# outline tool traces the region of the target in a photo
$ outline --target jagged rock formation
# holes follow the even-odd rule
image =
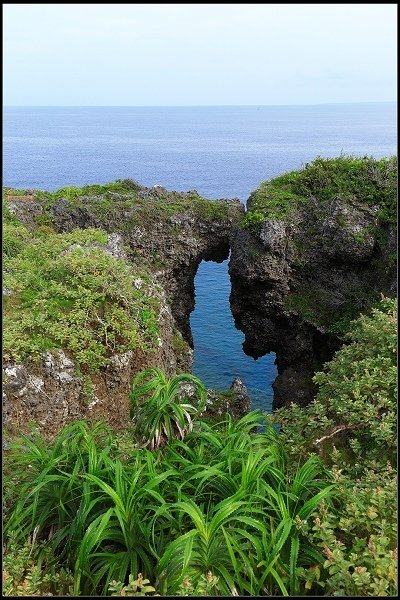
[[[248,199],[247,229],[239,228],[233,233],[230,265],[229,270],[232,284],[231,307],[236,324],[245,334],[244,351],[256,358],[274,350],[277,356],[278,377],[274,384],[274,408],[295,402],[304,405],[311,401],[315,393],[312,377],[343,343],[342,335],[351,320],[383,295],[396,296],[396,234],[394,210],[395,205],[397,164],[393,161],[359,160],[355,165],[360,172],[352,190],[342,192],[331,175],[331,168],[338,179],[342,176],[344,185],[352,184],[355,161],[347,159],[326,160],[320,159],[301,172],[286,175],[262,186]],[[315,183],[316,191],[310,192],[310,180]],[[296,177],[303,180],[295,187]],[[340,168],[350,170],[341,174]]]
[[[23,429],[30,419],[35,420],[42,431],[50,433],[60,428],[62,424],[77,418],[103,418],[114,426],[122,426],[127,420],[130,382],[140,369],[153,366],[161,367],[170,375],[178,370],[190,372],[192,363],[192,337],[189,324],[189,316],[194,307],[194,279],[198,266],[202,260],[222,261],[228,257],[231,229],[243,216],[245,207],[237,200],[212,202],[202,199],[194,191],[182,195],[159,188],[148,189],[126,181],[122,186],[121,193],[85,194],[71,201],[45,193],[32,196],[29,201],[14,195],[8,209],[31,231],[41,227],[50,227],[60,234],[78,229],[98,228],[108,232],[108,242],[101,244],[96,242],[72,244],[60,254],[98,250],[150,274],[146,286],[153,286],[152,296],[157,298],[159,330],[159,343],[153,352],[127,352],[108,357],[107,364],[88,377],[82,377],[73,356],[65,356],[62,349],[45,355],[33,365],[5,363],[5,420],[7,425],[14,424]],[[132,281],[137,288],[143,283],[139,279]]]
[[[205,408],[201,415],[203,417],[220,418],[229,413],[234,418],[238,419],[246,415],[251,409],[251,399],[247,392],[247,388],[239,377],[235,377],[229,389],[225,391],[221,391],[210,389],[207,390],[207,396]],[[187,383],[181,386],[182,399],[185,398],[189,400],[196,400],[196,389],[193,383]]]
[[[77,207],[63,199],[59,199],[51,208],[51,219],[57,231],[64,232],[77,228],[98,227],[110,233],[119,233],[128,248],[129,259],[134,262],[145,261],[157,275],[159,281],[166,291],[176,323],[185,340],[193,347],[193,342],[188,318],[194,307],[194,278],[201,260],[212,260],[220,263],[228,258],[232,225],[240,221],[244,214],[244,206],[237,200],[206,201],[193,192],[178,194],[158,186],[154,188],[140,188],[136,194],[136,202],[132,204],[122,196],[109,199],[106,207],[99,208],[99,197],[83,197]]]
[[[239,377],[235,377],[232,382],[231,386],[228,391],[223,392],[212,390],[208,390],[207,403],[205,414],[212,417],[220,417],[227,413],[232,415],[235,418],[240,418],[246,415],[251,409],[251,399],[247,391],[247,388]]]
[[[229,269],[232,285],[230,301],[235,323],[245,334],[244,352],[256,358],[272,351],[277,355],[278,378],[274,384],[274,408],[293,402],[306,405],[316,393],[311,378],[343,343],[343,333],[351,320],[383,295],[396,295],[396,235],[393,209],[396,192],[397,165],[394,160],[352,159],[319,159],[300,172],[288,174],[262,185],[249,199],[247,215],[239,200],[206,201],[195,192],[180,194],[160,188],[144,188],[131,181],[116,182],[107,186],[90,186],[72,193],[30,193],[29,200],[13,195],[9,203],[10,211],[31,229],[49,226],[59,232],[69,232],[79,228],[99,228],[109,233],[108,241],[100,250],[149,272],[159,295],[160,344],[152,357],[125,353],[113,355],[93,379],[92,397],[85,404],[83,382],[75,377],[73,364],[66,364],[61,353],[42,356],[42,364],[28,372],[23,364],[6,364],[6,420],[15,424],[34,418],[45,428],[51,421],[57,427],[66,420],[83,416],[103,417],[114,424],[121,424],[128,414],[127,399],[131,379],[140,368],[159,365],[169,373],[191,370],[193,342],[188,318],[194,307],[194,278],[201,260],[223,261],[231,253]],[[249,398],[237,386],[222,397],[209,395],[214,412],[229,410],[239,416],[250,408]],[[13,290],[6,288],[6,295],[12,297]],[[45,397],[55,399],[50,407]]]

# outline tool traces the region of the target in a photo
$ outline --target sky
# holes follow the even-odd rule
[[[232,105],[282,105],[395,101],[397,97],[397,28],[397,4],[72,4],[7,4],[3,5],[3,104],[37,106],[167,106]]]

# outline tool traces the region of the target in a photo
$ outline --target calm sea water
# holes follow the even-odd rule
[[[186,191],[195,189],[208,198],[238,197],[243,203],[260,182],[301,166],[317,156],[337,156],[340,152],[379,157],[396,153],[396,103],[366,103],[358,104],[304,106],[192,107],[5,107],[3,113],[3,185],[19,188],[35,188],[53,190],[66,185],[82,185],[90,183],[103,183],[120,178],[131,178],[147,186],[159,184],[171,190]],[[194,372],[210,387],[227,388],[236,374],[243,379],[251,393],[254,406],[269,410],[272,402],[271,384],[276,376],[273,354],[254,361],[242,352],[243,334],[235,329],[229,307],[230,285],[226,262],[218,264],[210,262],[201,264],[196,277],[196,307],[191,317],[195,348]]]

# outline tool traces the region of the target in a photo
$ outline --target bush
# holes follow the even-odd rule
[[[281,438],[295,458],[299,453],[304,456],[319,451],[326,461],[342,466],[345,464],[354,471],[362,468],[365,462],[374,460],[383,465],[389,460],[394,466],[396,458],[397,376],[396,360],[397,340],[397,312],[395,299],[381,299],[379,307],[354,321],[347,336],[348,343],[337,352],[333,360],[325,365],[325,370],[316,374],[313,379],[319,386],[315,401],[303,409],[295,405],[276,411],[271,421],[281,424]]]
[[[295,405],[276,412],[272,420],[281,424],[281,438],[291,456],[293,470],[297,461],[318,452],[331,469],[332,476],[336,483],[336,493],[331,507],[321,504],[318,516],[298,522],[298,526],[314,549],[324,553],[324,560],[307,569],[301,566],[296,573],[306,594],[323,589],[325,595],[364,596],[396,595],[397,490],[396,455],[396,377],[396,331],[397,313],[395,300],[382,299],[380,307],[354,321],[348,335],[349,343],[337,352],[333,360],[325,366],[324,371],[316,374],[313,380],[320,386],[315,401],[303,409]]]
[[[32,536],[22,545],[16,544],[12,537],[8,540],[5,552],[3,556],[3,592],[5,596],[36,596],[71,595],[73,591],[73,576],[71,571],[60,566],[52,553],[51,548],[42,543],[36,544]]]
[[[304,584],[305,590],[323,588],[324,595],[357,596],[395,596],[397,591],[397,524],[396,520],[397,504],[397,474],[389,464],[385,466],[372,464],[365,468],[360,477],[356,479],[342,473],[340,469],[333,469],[338,491],[336,496],[334,510],[322,504],[318,515],[309,521],[301,523],[301,528],[312,545],[321,550],[325,557],[324,563],[310,569],[298,569],[297,574]]]
[[[151,449],[158,448],[175,438],[183,439],[188,432],[192,431],[193,425],[192,416],[199,414],[205,408],[207,392],[201,381],[193,375],[187,374],[176,375],[168,379],[160,368],[149,368],[137,374],[133,381],[130,397],[131,403],[130,415],[134,422],[136,430],[139,434],[144,445],[150,445]],[[190,403],[185,388],[188,384],[191,388]],[[193,400],[198,406],[192,405]]]
[[[78,230],[64,234],[49,234],[45,237],[36,238],[21,226],[8,225],[6,229],[6,252],[4,284],[10,293],[5,302],[4,360],[19,362],[26,359],[38,358],[43,351],[61,348],[70,353],[83,368],[94,371],[106,363],[107,357],[113,354],[135,349],[150,351],[155,349],[158,341],[158,316],[159,302],[154,292],[154,287],[148,274],[135,270],[124,261],[116,259],[102,251],[100,246],[108,240],[106,232],[94,229]]]

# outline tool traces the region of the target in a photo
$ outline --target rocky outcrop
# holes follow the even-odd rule
[[[224,391],[209,389],[207,391],[206,405],[204,410],[200,416],[215,419],[223,418],[227,414],[231,415],[233,418],[238,419],[246,415],[251,409],[251,399],[243,382],[239,377],[235,377],[229,389]],[[186,399],[197,401],[197,395],[195,386],[191,383],[186,383],[182,386],[180,400]]]
[[[274,384],[274,409],[294,402],[305,406],[315,395],[312,377],[342,344],[341,325],[357,315],[383,294],[393,295],[396,285],[396,271],[390,260],[393,250],[395,231],[392,225],[379,226],[377,217],[378,207],[369,207],[355,200],[345,202],[337,198],[323,207],[315,198],[300,207],[286,220],[268,219],[258,226],[247,230],[237,229],[233,235],[229,270],[232,282],[231,307],[236,325],[245,333],[244,352],[256,358],[275,351],[278,377]]]
[[[111,356],[104,367],[100,368],[98,372],[88,375],[80,374],[77,363],[61,350],[43,353],[41,360],[23,364],[3,364],[3,415],[5,427],[10,431],[28,431],[30,421],[44,434],[51,437],[65,424],[78,419],[103,420],[113,427],[120,428],[126,426],[129,416],[129,395],[132,379],[142,368],[156,366],[163,368],[167,374],[171,375],[177,371],[177,363],[174,348],[174,335],[175,325],[169,305],[165,302],[165,292],[159,290],[160,308],[159,315],[160,335],[158,347],[155,352],[129,351]]]
[[[192,338],[189,323],[189,316],[194,307],[194,276],[202,259],[221,261],[228,257],[230,236],[233,224],[239,221],[245,210],[239,201],[206,201],[192,192],[186,195],[176,195],[160,188],[154,189],[139,188],[139,198],[130,203],[125,197],[109,200],[98,209],[103,197],[91,196],[72,203],[60,198],[47,207],[45,200],[13,201],[10,210],[32,230],[38,226],[37,216],[50,223],[60,233],[93,227],[100,228],[108,232],[108,241],[104,244],[94,242],[82,245],[75,243],[64,250],[62,254],[91,251],[95,248],[117,259],[130,262],[132,266],[151,275],[145,286],[153,286],[152,294],[157,300],[160,333],[157,348],[151,352],[128,352],[108,357],[106,365],[93,374],[83,376],[79,371],[73,357],[65,355],[62,349],[43,355],[41,361],[30,364],[5,364],[5,426],[24,430],[30,420],[34,421],[43,433],[51,435],[67,422],[80,418],[102,419],[116,427],[126,424],[129,412],[129,388],[134,375],[144,367],[159,366],[169,375],[181,371],[190,372],[192,364]],[[138,290],[143,282],[139,277],[132,281]]]
[[[222,417],[226,414],[230,414],[233,418],[238,419],[246,415],[251,409],[251,399],[247,391],[247,388],[239,377],[235,377],[229,390],[225,391],[208,390],[207,399],[207,406],[204,415],[214,418]]]
[[[188,318],[194,307],[194,278],[201,260],[210,260],[221,262],[229,257],[230,237],[233,224],[238,223],[244,214],[244,206],[237,200],[206,201],[199,197],[196,192],[177,194],[158,186],[154,188],[140,188],[135,205],[122,198],[109,200],[106,208],[99,209],[99,198],[95,197],[82,198],[78,207],[61,198],[51,207],[52,221],[57,231],[63,232],[78,228],[97,227],[120,236],[128,251],[130,261],[140,264],[144,260],[157,275],[158,280],[165,289],[177,327],[192,348],[193,342]]]
[[[257,205],[251,220],[246,217],[248,228],[243,228],[244,206],[237,200],[207,201],[194,192],[184,194],[168,191],[161,187],[145,188],[131,182],[120,182],[119,192],[104,189],[100,194],[90,189],[71,200],[52,194],[31,195],[29,202],[13,196],[8,208],[27,226],[34,228],[40,224],[49,224],[58,232],[68,232],[78,228],[101,228],[110,234],[102,250],[135,266],[145,267],[160,295],[160,319],[165,321],[154,358],[126,354],[112,356],[93,382],[93,391],[85,389],[84,382],[75,375],[72,367],[47,371],[44,356],[42,366],[28,373],[25,365],[6,365],[6,393],[11,399],[7,406],[7,419],[24,420],[41,413],[37,403],[46,393],[60,408],[57,412],[69,419],[79,416],[105,416],[104,406],[113,422],[121,423],[127,414],[127,395],[132,375],[145,366],[160,366],[170,373],[191,370],[193,342],[188,318],[194,307],[194,278],[201,260],[223,261],[231,254],[229,269],[232,285],[230,303],[236,326],[245,333],[244,352],[256,358],[275,351],[278,377],[274,385],[274,408],[294,402],[305,406],[315,394],[312,377],[343,343],[342,333],[349,322],[383,294],[394,296],[396,292],[396,234],[392,219],[388,213],[393,184],[393,164],[380,174],[369,161],[365,173],[378,188],[366,187],[367,193],[381,189],[386,196],[382,207],[358,197],[356,193],[325,195],[323,201],[313,191],[304,196],[287,188],[293,177],[284,177],[279,185],[269,184],[250,197],[248,207],[251,213],[253,200]],[[236,412],[238,417],[250,407],[247,395],[236,388],[225,396],[209,394],[209,410]],[[312,190],[320,185],[313,174]],[[71,401],[64,404],[68,388]],[[272,212],[265,217],[264,209]]]

